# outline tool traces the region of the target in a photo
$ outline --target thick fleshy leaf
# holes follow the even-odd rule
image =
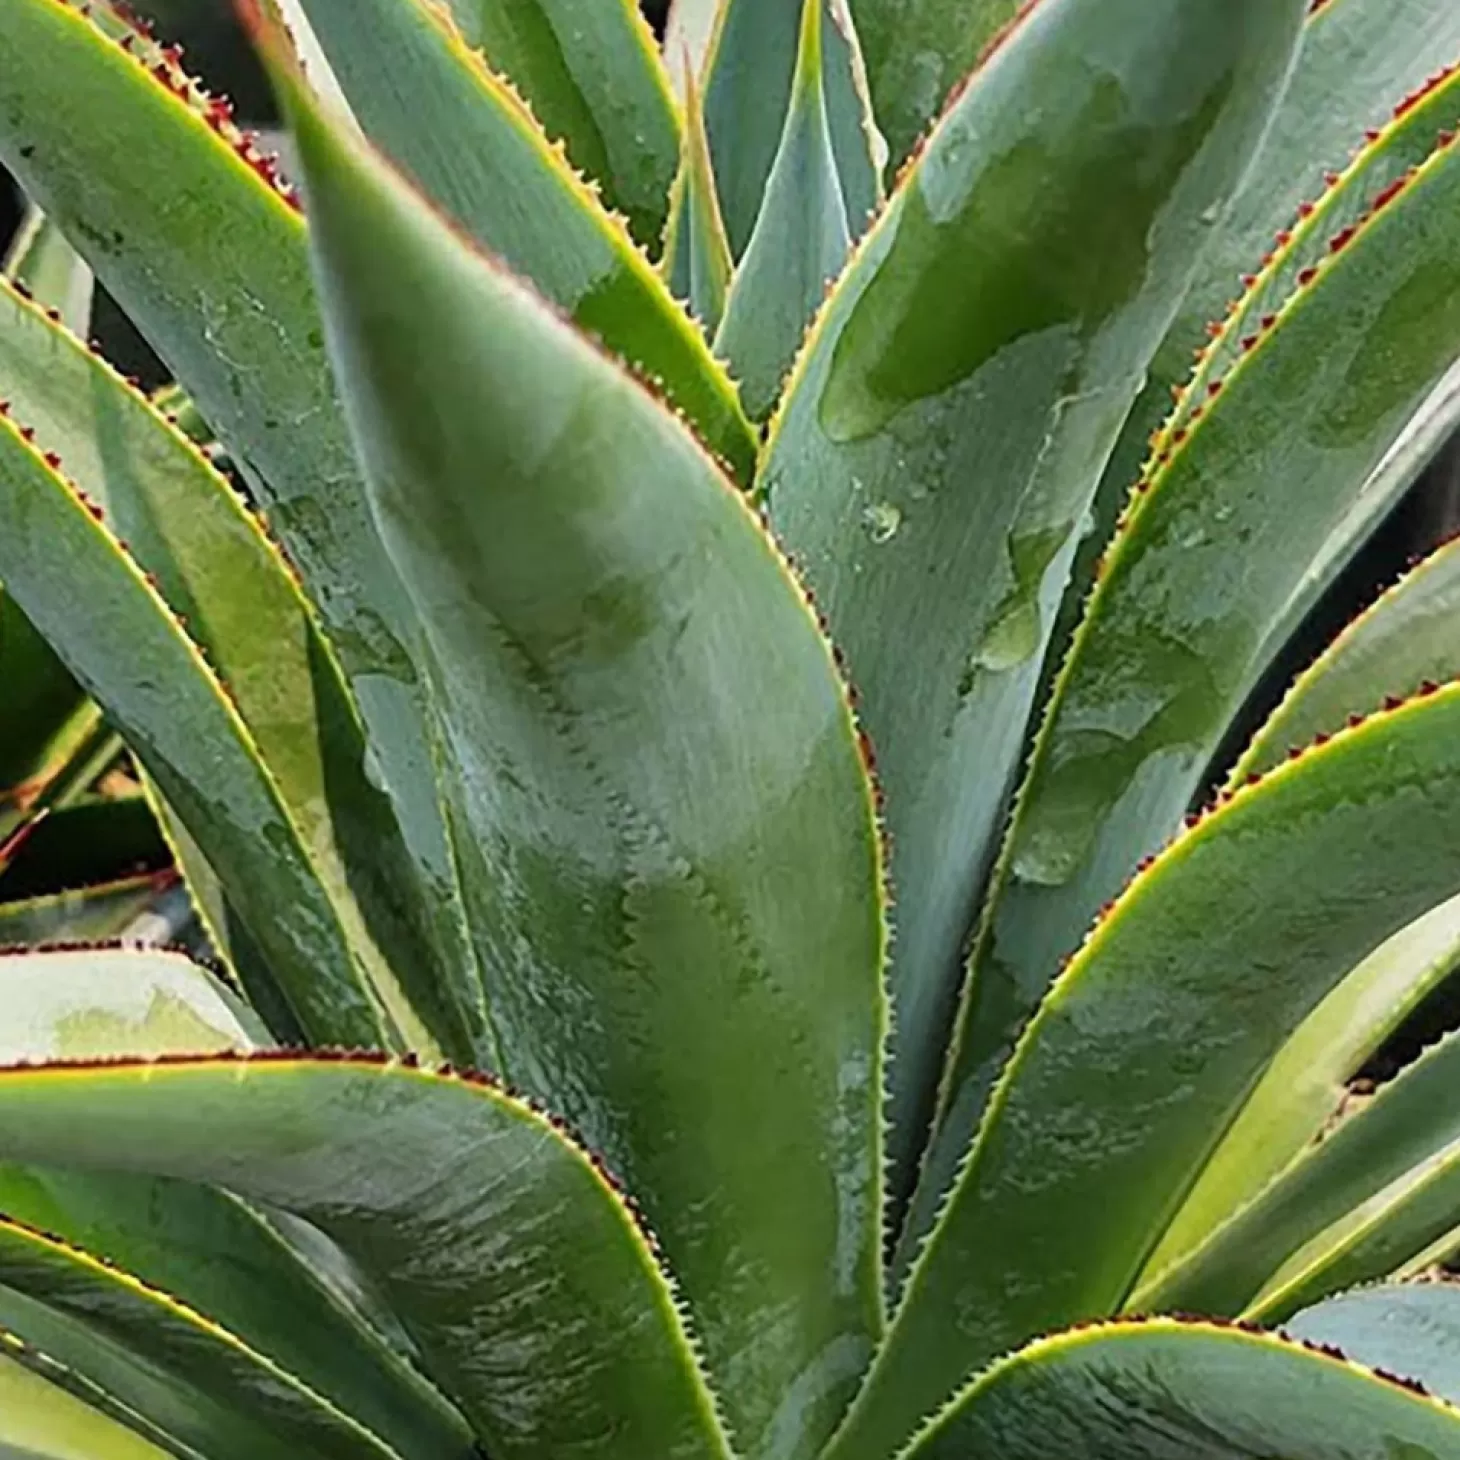
[[[1160,1274],[1254,1197],[1318,1136],[1344,1105],[1348,1084],[1404,1021],[1460,964],[1460,899],[1450,899],[1395,935],[1361,962],[1303,1023],[1268,1068],[1146,1264],[1142,1284]]]
[[[19,1460],[170,1460],[168,1452],[35,1371],[43,1364],[53,1370],[59,1366],[30,1354],[31,1368],[15,1357],[20,1341],[0,1331],[0,1452]]]
[[[364,734],[350,692],[291,570],[232,488],[195,445],[93,353],[39,310],[0,285],[0,392],[17,418],[35,431],[37,446],[58,454],[75,485],[96,507],[205,654],[250,734],[330,899],[382,1000],[412,1047],[425,1051],[433,1040],[454,1059],[472,1062],[487,1046],[480,990],[444,990],[432,945],[431,891],[421,887],[385,794],[370,783]],[[71,632],[90,632],[83,618],[70,620]]]
[[[1350,1359],[1424,1386],[1430,1393],[1460,1405],[1460,1290],[1446,1283],[1383,1285],[1343,1294],[1300,1313],[1283,1325],[1285,1334],[1300,1341],[1340,1348]]]
[[[0,157],[62,228],[186,389],[268,511],[272,526],[304,578],[357,698],[381,779],[393,797],[404,836],[434,897],[433,918],[441,959],[464,990],[475,982],[456,889],[456,873],[435,788],[424,688],[408,650],[417,631],[373,525],[328,368],[309,268],[304,221],[267,180],[270,168],[231,126],[226,103],[205,97],[177,68],[174,53],[136,34],[126,34],[130,52],[63,0],[14,0],[0,8]]]
[[[91,314],[94,281],[90,271],[53,223],[39,209],[29,208],[9,247],[2,272],[6,278],[20,285],[41,303],[56,310],[68,327],[82,334],[87,332]]]
[[[762,481],[775,529],[808,578],[857,686],[888,800],[898,924],[891,983],[896,1011],[891,1108],[898,1187],[905,1188],[932,1102],[967,933],[1036,687],[1043,648],[1097,473],[1192,268],[1207,222],[1235,184],[1280,86],[1304,6],[1242,0],[1241,15],[1215,0],[1046,0],[1023,23],[947,113],[836,289],[797,367],[767,449]]]
[[[52,1235],[191,1308],[350,1415],[410,1460],[451,1460],[471,1448],[463,1423],[270,1221],[230,1195],[203,1186],[142,1176],[0,1165],[0,1213],[32,1229]],[[89,950],[0,959],[0,998],[6,1011],[0,1060],[85,1059],[253,1049],[263,1037],[254,1020],[202,970],[176,954]],[[187,1346],[214,1350],[212,1374],[226,1388],[237,1368],[216,1350],[217,1338],[201,1330]],[[77,1371],[100,1383],[83,1343],[70,1359]],[[117,1320],[139,1314],[144,1331],[151,1321],[130,1299],[123,1303]],[[84,1263],[72,1267],[78,1293],[92,1292]],[[23,1315],[10,1315],[16,1330],[30,1337]],[[159,1420],[142,1396],[136,1407]],[[127,1346],[145,1349],[145,1334]]]
[[[1460,618],[1460,540],[1441,546],[1361,614],[1297,680],[1283,702],[1258,732],[1230,775],[1231,784],[1278,764],[1288,753],[1341,726],[1351,714],[1368,714],[1389,697],[1407,698],[1426,681],[1440,682],[1460,676],[1460,636],[1455,631]]]
[[[663,38],[663,59],[673,87],[683,109],[688,110],[689,86],[698,82],[712,39],[719,5],[717,0],[670,0]]]
[[[686,79],[683,151],[666,233],[664,266],[669,286],[711,335],[719,324],[733,267],[717,196],[697,84],[692,75]]]
[[[874,110],[885,137],[891,163],[896,167],[907,158],[956,85],[974,69],[984,52],[1029,4],[1029,0],[849,0],[864,52]]]
[[[628,1211],[598,1166],[548,1119],[489,1084],[349,1059],[315,1060],[302,1056],[232,1064],[184,1060],[149,1065],[58,1066],[0,1072],[0,1150],[13,1157],[110,1170],[133,1170],[219,1184],[302,1215],[336,1238],[368,1271],[418,1343],[428,1371],[461,1404],[490,1454],[503,1460],[571,1453],[592,1460],[726,1460],[728,1452],[666,1281]]]
[[[481,48],[492,67],[515,83],[550,136],[563,141],[575,166],[598,182],[608,203],[625,214],[635,236],[645,248],[658,244],[679,149],[678,126],[668,76],[660,61],[650,32],[633,0],[598,0],[586,6],[579,0],[445,0],[445,5],[469,45]],[[412,0],[394,0],[400,10],[407,9]],[[313,15],[314,0],[305,4]]]
[[[101,701],[223,875],[290,1003],[314,1037],[379,1044],[386,1036],[382,1017],[293,821],[232,702],[182,625],[86,502],[7,416],[0,419],[0,573],[35,625],[61,650],[72,674]]]
[[[734,257],[739,259],[750,243],[785,129],[796,71],[803,6],[794,0],[724,0],[706,63],[704,82],[705,121],[726,229]],[[880,170],[885,147],[872,119],[859,43],[845,0],[825,0],[822,27],[827,124],[852,237],[860,235],[881,195]]]
[[[1344,1120],[1322,1142],[1302,1152],[1280,1176],[1184,1259],[1152,1276],[1134,1295],[1131,1302],[1142,1309],[1176,1307],[1236,1314],[1251,1306],[1278,1317],[1352,1281],[1382,1276],[1426,1246],[1454,1223],[1454,1175],[1444,1182],[1453,1203],[1434,1228],[1415,1237],[1387,1269],[1332,1278],[1322,1274],[1426,1183],[1455,1162],[1460,1126],[1455,1097],[1460,1084],[1460,1039],[1453,1036],[1432,1048]]]
[[[577,324],[651,380],[698,428],[708,445],[747,480],[754,464],[755,442],[726,374],[648,261],[554,150],[518,97],[486,68],[431,0],[302,0],[356,117],[375,141],[442,207],[480,243],[567,312]],[[522,31],[531,32],[540,0],[508,7],[497,0],[456,0],[456,10],[481,11],[480,29],[505,28],[507,21],[495,11],[516,10]],[[586,19],[625,23],[628,7],[619,0],[602,0],[584,10],[568,31],[583,45]],[[569,5],[548,2],[566,30]]]
[[[246,1027],[231,997],[207,973],[182,955],[167,950],[96,949],[0,954],[0,991],[6,1016],[0,1024],[0,1062],[153,1055],[183,1049],[206,1053],[253,1048],[257,1032]]]
[[[1434,140],[1460,109],[1460,79],[1454,79],[1375,140],[1330,197],[1254,278],[1247,298],[1222,327],[1158,442],[1064,664],[1038,736],[976,942],[939,1145],[956,1160],[1017,1032],[1101,906],[1179,824],[1225,732],[1271,658],[1357,541],[1353,524],[1385,506],[1369,499],[1370,477],[1460,351],[1460,237],[1449,223],[1460,200],[1460,147]],[[1335,210],[1350,220],[1333,233]]]
[[[848,219],[828,124],[822,42],[824,0],[803,0],[798,58],[784,130],[767,182],[762,206],[730,291],[715,346],[738,380],[747,412],[757,420],[767,416],[778,398],[783,380],[831,281],[841,272],[851,246]]]
[[[0,1324],[98,1386],[182,1445],[213,1460],[254,1460],[278,1447],[302,1460],[401,1460],[394,1451],[356,1421],[333,1407],[268,1358],[174,1299],[68,1245],[0,1216]]]
[[[684,1289],[743,1453],[814,1453],[866,1358],[878,1328],[879,1057],[882,1032],[880,868],[872,800],[845,691],[810,609],[751,509],[673,416],[513,280],[471,249],[350,133],[332,126],[302,90],[286,83],[314,224],[318,272],[333,353],[384,536],[419,613],[432,654],[476,936],[509,1076],[564,1112],[624,1177],[644,1208]]]
[[[1021,1039],[939,1221],[912,1270],[902,1303],[848,1427],[864,1451],[893,1443],[940,1402],[961,1375],[1042,1331],[1116,1311],[1247,1095],[1291,1034],[1366,953],[1460,888],[1460,844],[1452,833],[1460,799],[1460,690],[1460,684],[1366,721],[1238,793],[1177,840],[1128,890],[1075,956]]]
[[[1460,9],[1428,0],[1326,0],[1312,6],[1291,83],[1245,184],[1210,243],[1178,315],[1151,364],[1148,380],[1113,453],[1100,494],[1112,522],[1147,456],[1147,439],[1169,413],[1171,391],[1189,377],[1192,353],[1205,343],[1204,327],[1222,314],[1240,290],[1242,276],[1255,268],[1280,230],[1288,229],[1299,210],[1322,191],[1326,174],[1344,169],[1367,130],[1389,123],[1393,110],[1443,66],[1460,58]]]
[[[969,1460],[972,1456],[997,1455],[1002,1460],[1043,1460],[1077,1455],[1084,1460],[1235,1460],[1281,1455],[1286,1460],[1451,1460],[1460,1455],[1460,1411],[1334,1353],[1313,1351],[1275,1336],[1193,1322],[1155,1320],[1145,1323],[1100,1326],[1045,1339],[999,1363],[972,1384],[908,1453],[907,1460]]]
[[[176,877],[166,873],[161,876],[141,876],[45,896],[0,903],[0,949],[63,943],[106,941],[123,937],[162,892],[176,884]]]

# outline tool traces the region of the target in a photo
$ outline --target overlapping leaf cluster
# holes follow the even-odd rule
[[[1407,1283],[1460,1248],[1459,1043],[1444,1038],[1362,1098],[1353,1081],[1460,963],[1460,550],[1439,547],[1316,659],[1236,760],[1227,748],[1273,662],[1460,418],[1460,11],[1405,0],[679,0],[662,47],[619,0],[262,0],[243,9],[290,126],[295,189],[169,47],[112,6],[0,0],[0,155],[33,207],[0,287],[0,994],[0,1448],[54,1460],[659,1460],[1460,1457],[1455,1298],[1447,1285]],[[94,276],[175,378],[150,397],[84,343]],[[210,958],[159,947],[197,913]]]

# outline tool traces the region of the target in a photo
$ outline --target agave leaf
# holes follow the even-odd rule
[[[610,205],[623,212],[642,246],[656,246],[665,223],[668,195],[679,154],[679,129],[671,87],[648,28],[632,0],[604,0],[584,6],[577,0],[445,0],[445,5],[469,45],[481,48],[492,67],[515,83],[550,136],[563,141],[575,166],[597,181]],[[413,6],[413,0],[393,0],[402,13]],[[423,102],[429,104],[429,95],[416,92],[417,115]],[[322,25],[316,21],[321,42],[330,50]],[[317,0],[304,0],[313,19]]]
[[[471,1444],[460,1418],[374,1333],[268,1220],[232,1196],[205,1187],[141,1176],[90,1173],[0,1165],[0,1211],[18,1223],[59,1238],[206,1316],[371,1429],[404,1456],[429,1460],[466,1454]],[[263,1037],[252,1019],[199,968],[178,955],[101,949],[0,959],[0,986],[8,1019],[0,1059],[98,1058],[252,1049]],[[95,1379],[82,1348],[74,1367]],[[204,1332],[196,1342],[207,1350],[215,1340]],[[25,1334],[25,1322],[15,1315],[12,1326]]]
[[[1460,238],[1448,224],[1460,199],[1460,150],[1447,141],[1416,170],[1388,181],[1390,170],[1363,158],[1353,169],[1361,216],[1330,237],[1317,213],[1264,268],[1199,367],[1136,492],[1060,675],[1038,736],[975,947],[939,1147],[956,1159],[1018,1030],[1100,906],[1179,822],[1229,724],[1270,659],[1355,541],[1354,518],[1373,519],[1370,477],[1460,351]],[[1433,147],[1437,124],[1460,109],[1459,77],[1407,115],[1395,145]],[[1383,135],[1369,145],[1382,157],[1391,141]]]
[[[849,0],[863,49],[874,110],[884,133],[890,161],[895,167],[903,163],[941,110],[950,93],[978,64],[982,56],[1028,5],[1028,0]]]
[[[116,723],[223,875],[298,1018],[317,1038],[379,1043],[387,1036],[368,984],[277,787],[222,684],[160,596],[83,499],[9,418],[0,419],[0,573],[33,622],[66,656],[67,667],[86,688],[107,705]]]
[[[321,881],[392,1017],[416,1048],[436,1042],[455,1059],[471,1060],[489,1047],[479,985],[463,999],[438,974],[430,916],[433,892],[422,887],[385,795],[369,783],[366,742],[350,692],[292,573],[259,524],[207,458],[147,400],[45,314],[0,285],[0,390],[43,448],[58,453],[77,488],[97,507],[207,656],[251,735]],[[78,618],[71,631],[87,631]]]
[[[785,0],[723,0],[705,69],[704,88],[705,121],[729,242],[735,259],[742,257],[752,237],[786,128],[797,69],[803,5]],[[858,236],[881,195],[880,168],[886,153],[868,102],[860,48],[845,0],[824,0],[822,31],[826,122],[851,232]]]
[[[177,880],[168,873],[161,876],[137,876],[55,894],[0,903],[0,949],[74,942],[96,942],[121,938],[145,913],[160,893]]]
[[[901,1306],[848,1425],[864,1445],[894,1441],[944,1397],[959,1376],[1040,1331],[1119,1310],[1163,1232],[1257,1080],[1296,1029],[1365,954],[1460,888],[1460,847],[1453,836],[1454,792],[1460,781],[1460,689],[1458,684],[1353,727],[1233,796],[1179,839],[1136,880],[1075,956],[1023,1036],[931,1236],[910,1273]]]
[[[1147,1263],[1140,1287],[1174,1264],[1263,1189],[1321,1132],[1343,1104],[1347,1083],[1400,1025],[1460,964],[1460,899],[1450,899],[1395,935],[1361,962],[1302,1024],[1264,1074]]]
[[[0,954],[0,982],[7,1016],[0,1034],[0,1062],[13,1063],[27,1059],[52,1060],[78,1057],[148,1056],[183,1049],[211,1052],[252,1049],[257,1032],[247,1027],[228,993],[186,957],[169,951],[96,949]]]
[[[1230,774],[1229,785],[1273,767],[1293,749],[1309,744],[1317,735],[1337,729],[1352,714],[1367,714],[1388,697],[1408,697],[1426,681],[1443,681],[1460,676],[1460,650],[1454,631],[1460,608],[1460,540],[1441,546],[1352,622],[1296,681],[1281,705],[1258,732]]]
[[[315,30],[356,115],[372,138],[482,245],[535,285],[586,330],[652,380],[696,425],[709,445],[747,480],[754,465],[755,442],[726,374],[646,258],[557,154],[518,97],[469,49],[440,7],[425,0],[303,0]],[[481,9],[483,25],[503,25],[494,0],[457,0],[457,11]],[[606,0],[583,11],[583,17],[627,16],[622,0]],[[525,28],[538,2],[516,5]]]
[[[761,420],[770,412],[808,326],[831,281],[840,273],[850,249],[847,212],[832,146],[825,95],[822,34],[824,0],[803,0],[798,60],[784,130],[767,182],[763,204],[731,287],[715,346],[741,384],[741,395],[750,416]]]
[[[1096,475],[1188,276],[1210,211],[1229,193],[1280,86],[1303,6],[1252,3],[1250,25],[1216,0],[1049,0],[1036,8],[950,109],[839,284],[803,352],[770,437],[761,482],[776,530],[807,576],[858,688],[888,799],[898,923],[891,980],[896,1016],[892,1071],[893,1150],[902,1191],[928,1118],[957,982],[959,960],[1038,679],[1041,656]]]
[[[169,1454],[133,1430],[42,1376],[41,1365],[53,1373],[59,1366],[34,1354],[27,1354],[28,1365],[15,1356],[22,1349],[18,1339],[0,1332],[0,1450],[21,1460],[168,1460]]]
[[[710,335],[720,324],[733,265],[720,211],[699,94],[693,75],[686,76],[686,92],[682,157],[666,232],[664,264],[668,284],[675,296],[684,300]]]
[[[203,96],[177,68],[173,54],[129,31],[131,54],[80,12],[57,0],[15,0],[0,7],[0,65],[8,79],[0,100],[0,156],[60,225],[188,391],[268,510],[272,526],[304,578],[357,698],[382,780],[390,792],[422,886],[433,890],[441,959],[468,992],[476,978],[463,932],[453,863],[435,788],[424,689],[408,650],[416,629],[373,525],[329,372],[309,269],[304,221],[267,179],[269,167],[231,126],[226,103]]]
[[[1274,234],[1289,227],[1298,210],[1320,193],[1326,173],[1344,169],[1366,130],[1389,123],[1393,109],[1431,77],[1437,64],[1460,56],[1460,10],[1422,0],[1327,0],[1312,6],[1292,80],[1244,186],[1206,250],[1188,294],[1150,368],[1147,385],[1130,415],[1100,491],[1113,521],[1146,456],[1148,436],[1168,414],[1171,390],[1187,381],[1193,351],[1205,343],[1204,330],[1238,294],[1241,279],[1271,247]]]
[[[397,1453],[357,1421],[333,1407],[270,1359],[176,1300],[62,1242],[0,1216],[0,1323],[70,1368],[87,1375],[114,1397],[183,1445],[217,1460],[254,1460],[281,1445],[302,1460],[398,1460]]]
[[[1348,1277],[1318,1280],[1316,1272],[1390,1216],[1392,1210],[1443,1171],[1449,1202],[1438,1227],[1412,1240],[1408,1250],[1396,1253],[1394,1268],[1454,1224],[1456,1182],[1454,1168],[1460,1125],[1455,1113],[1455,1092],[1460,1082],[1460,1040],[1452,1036],[1430,1049],[1346,1119],[1319,1144],[1301,1152],[1280,1176],[1194,1250],[1142,1284],[1130,1302],[1140,1308],[1194,1305],[1203,1311],[1237,1313],[1255,1302],[1258,1308],[1279,1318],[1328,1291],[1347,1285]],[[1287,1261],[1301,1254],[1292,1274],[1284,1273]],[[1358,1276],[1383,1276],[1392,1266]]]
[[[23,853],[0,880],[0,897],[13,898],[48,895],[130,874],[165,872],[170,858],[144,799],[132,793],[80,796],[54,809],[33,826],[23,845]]]
[[[1306,1343],[1337,1347],[1353,1360],[1422,1385],[1434,1395],[1460,1404],[1460,1293],[1447,1284],[1389,1284],[1342,1294],[1296,1315],[1283,1326],[1286,1335]]]
[[[37,208],[29,207],[8,249],[3,268],[4,277],[21,285],[38,301],[57,310],[66,326],[83,335],[90,322],[94,281],[89,269],[53,223]]]
[[[1460,1455],[1460,1415],[1448,1405],[1334,1353],[1313,1351],[1281,1337],[1162,1318],[1143,1323],[1103,1325],[1044,1339],[993,1366],[966,1389],[909,1451],[907,1460],[964,1460],[971,1454],[998,1454],[1002,1460],[1046,1460],[1053,1455],[1079,1455],[1082,1460],[1159,1460],[1200,1455],[1205,1460],[1245,1460],[1252,1456],[1282,1455],[1287,1460],[1329,1460],[1338,1455],[1374,1460],[1453,1460]],[[1441,1351],[1444,1339],[1436,1333],[1432,1346]]]
[[[689,86],[698,83],[712,39],[719,5],[717,0],[670,0],[665,26],[662,51],[664,64],[674,90],[687,116],[692,110],[689,104]]]
[[[429,1371],[461,1405],[491,1454],[507,1460],[568,1452],[602,1460],[642,1460],[643,1455],[726,1460],[728,1452],[666,1281],[634,1220],[598,1166],[551,1121],[491,1085],[354,1059],[296,1057],[242,1063],[184,1059],[160,1064],[20,1068],[0,1074],[0,1144],[11,1156],[112,1170],[134,1170],[214,1183],[303,1215],[339,1241],[374,1278],[415,1339]],[[38,1143],[19,1130],[22,1108],[29,1129],[71,1138]]]
[[[512,279],[466,246],[354,135],[331,125],[307,93],[283,79],[311,204],[328,335],[386,541],[417,606],[432,655],[477,938],[509,1075],[563,1111],[633,1186],[685,1290],[745,1453],[758,1455],[774,1433],[788,1456],[814,1452],[864,1361],[878,1327],[880,868],[872,800],[845,691],[809,608],[750,508],[675,418]],[[814,1396],[798,1386],[810,1363],[822,1364]]]

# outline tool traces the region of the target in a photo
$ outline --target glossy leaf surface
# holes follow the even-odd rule
[[[19,1460],[166,1460],[169,1453],[12,1357],[15,1340],[0,1333],[0,1446]]]
[[[1318,735],[1339,728],[1351,714],[1367,714],[1391,697],[1406,698],[1427,681],[1442,682],[1460,675],[1460,638],[1455,631],[1460,612],[1460,542],[1449,542],[1408,573],[1351,624],[1295,682],[1283,702],[1258,732],[1229,777],[1232,782],[1268,769],[1295,748],[1306,746]]]
[[[948,113],[836,289],[798,364],[771,435],[761,479],[775,529],[808,579],[856,684],[887,797],[898,921],[891,982],[896,1012],[891,1113],[898,1185],[905,1185],[930,1108],[958,977],[958,963],[1031,707],[1042,653],[1096,475],[1190,272],[1209,214],[1234,186],[1280,86],[1302,5],[1254,3],[1241,20],[1215,0],[1058,0],[1038,5]]]
[[[1356,198],[1342,197],[1361,218],[1327,238],[1328,214],[1314,216],[1256,278],[1247,303],[1225,325],[1162,438],[1129,510],[1059,677],[1035,746],[976,945],[941,1142],[959,1151],[1014,1037],[1101,906],[1179,824],[1222,737],[1261,673],[1343,555],[1332,544],[1353,546],[1352,519],[1371,510],[1365,499],[1369,478],[1460,350],[1460,239],[1448,222],[1460,197],[1460,152],[1450,143],[1432,151],[1435,135],[1460,104],[1460,86],[1452,82],[1409,115],[1399,136],[1375,139],[1373,167],[1355,167]],[[1429,157],[1416,174],[1382,166],[1390,146]]]
[[[292,571],[233,488],[196,446],[102,361],[33,305],[0,287],[0,391],[43,448],[59,454],[69,478],[97,509],[201,648],[248,730],[304,844],[304,848],[379,996],[412,1044],[424,1051],[433,1037],[456,1059],[470,1060],[486,1041],[479,989],[463,1008],[442,991],[432,944],[429,889],[421,887],[386,796],[369,781],[366,743],[355,704]]]
[[[1460,900],[1452,898],[1405,928],[1364,959],[1302,1024],[1269,1066],[1146,1265],[1141,1284],[1159,1280],[1158,1275],[1254,1197],[1315,1139],[1342,1108],[1349,1082],[1425,999],[1460,966]]]
[[[66,1366],[90,1378],[114,1398],[184,1446],[218,1460],[255,1460],[275,1447],[306,1460],[398,1460],[394,1452],[353,1419],[330,1406],[270,1360],[192,1310],[67,1245],[0,1216],[0,1323]]]
[[[1460,1404],[1460,1292],[1446,1283],[1406,1284],[1383,1285],[1342,1294],[1295,1316],[1284,1325],[1285,1334],[1305,1342],[1335,1346],[1352,1359],[1422,1385],[1434,1395]]]
[[[797,66],[784,130],[767,182],[759,216],[734,278],[715,345],[739,382],[747,412],[758,420],[769,414],[808,327],[832,280],[840,273],[850,248],[848,219],[829,128],[824,81],[822,0],[804,0]]]
[[[1103,1326],[1046,1339],[996,1365],[969,1387],[909,1452],[907,1460],[963,1460],[996,1453],[1003,1460],[1052,1460],[1053,1456],[1078,1455],[1084,1460],[1234,1460],[1280,1455],[1292,1460],[1454,1460],[1460,1453],[1460,1412],[1335,1355],[1311,1351],[1279,1338],[1197,1323],[1158,1320],[1143,1324]]]
[[[761,211],[773,165],[780,147],[793,92],[803,8],[799,0],[725,0],[706,62],[704,81],[705,119],[728,237],[736,260],[745,252]],[[827,124],[852,236],[860,235],[881,194],[879,172],[882,143],[870,113],[858,41],[845,0],[824,0],[822,23]]]
[[[844,689],[810,611],[750,508],[675,418],[507,276],[467,248],[385,167],[286,85],[314,215],[319,277],[334,355],[385,538],[416,605],[434,663],[478,942],[509,1075],[569,1117],[628,1183],[666,1247],[745,1453],[758,1455],[784,1425],[787,1456],[815,1449],[878,1331],[878,1062],[881,1033],[879,865],[871,798]]]
[[[1364,955],[1460,887],[1460,847],[1451,833],[1460,787],[1460,685],[1369,720],[1242,791],[1180,838],[1132,885],[1076,955],[1022,1038],[932,1236],[915,1265],[886,1343],[844,1434],[848,1457],[882,1451],[936,1406],[964,1373],[1037,1333],[1118,1310],[1179,1205],[1255,1083],[1289,1036]]]
[[[693,315],[711,335],[720,323],[733,266],[719,206],[697,84],[691,75],[685,82],[686,92],[683,149],[666,235],[664,264],[667,281],[675,296],[685,301]]]
[[[632,0],[606,0],[585,6],[575,0],[444,0],[467,44],[481,48],[493,69],[513,80],[550,136],[563,141],[575,166],[601,186],[607,203],[624,213],[636,238],[647,248],[658,243],[678,154],[678,125],[667,74],[661,65],[648,28]]]
[[[0,156],[77,245],[98,276],[183,384],[269,512],[270,524],[302,574],[356,695],[382,781],[393,795],[401,828],[432,901],[432,922],[442,961],[468,999],[476,978],[461,930],[455,876],[435,789],[423,688],[407,648],[416,630],[374,529],[329,373],[309,269],[304,221],[266,179],[267,163],[232,127],[226,104],[200,95],[163,48],[133,33],[130,53],[77,10],[55,0],[14,0],[0,8],[0,68],[8,78],[0,102]]]
[[[303,0],[315,30],[356,115],[377,144],[480,243],[567,312],[580,327],[645,375],[692,420],[711,448],[748,480],[756,446],[725,372],[633,241],[555,152],[517,96],[491,74],[429,0]],[[582,44],[585,20],[628,16],[620,0],[590,6],[571,28]],[[489,0],[457,0],[457,8],[481,9],[483,26],[503,24]],[[500,8],[517,11],[525,29],[534,4]]]
[[[7,417],[0,420],[0,574],[42,632],[65,652],[68,668],[89,691],[107,704],[112,717],[227,879],[239,906],[300,1019],[320,1037],[376,1043],[385,1035],[366,982],[278,791],[241,719],[197,647],[143,574],[69,483]],[[79,597],[72,584],[85,581],[87,594]]]
[[[495,1088],[395,1066],[302,1057],[244,1064],[185,1061],[155,1065],[14,1070],[0,1074],[0,1148],[13,1157],[214,1182],[305,1216],[341,1243],[370,1273],[420,1346],[428,1370],[461,1405],[493,1456],[525,1457],[564,1452],[626,1460],[653,1454],[680,1460],[725,1460],[727,1452],[665,1280],[628,1211],[598,1167],[548,1120]]]
[[[1100,490],[1114,518],[1147,456],[1147,439],[1169,412],[1171,390],[1187,380],[1193,351],[1205,343],[1204,327],[1221,316],[1242,289],[1242,277],[1255,269],[1279,231],[1290,228],[1299,211],[1323,193],[1326,174],[1344,169],[1369,128],[1385,126],[1398,106],[1445,65],[1460,59],[1460,10],[1426,0],[1328,0],[1312,7],[1290,85],[1243,187],[1207,249],[1183,305],[1152,363],[1146,386],[1127,423]]]
[[[1452,1037],[1431,1048],[1320,1142],[1302,1153],[1272,1183],[1175,1267],[1156,1274],[1134,1300],[1143,1306],[1193,1306],[1203,1311],[1241,1313],[1268,1285],[1283,1290],[1302,1274],[1305,1303],[1314,1284],[1308,1273],[1332,1260],[1322,1249],[1352,1245],[1360,1228],[1382,1220],[1384,1209],[1408,1194],[1406,1190],[1454,1157],[1451,1149],[1460,1138],[1460,1122],[1453,1113],[1460,1080],[1460,1041]],[[1264,1311],[1290,1312],[1295,1302],[1285,1295],[1257,1301]],[[1425,1235],[1396,1257],[1395,1267],[1440,1235],[1442,1227]],[[1296,1258],[1294,1274],[1280,1273],[1289,1258]],[[1313,1239],[1319,1239],[1316,1250],[1304,1250]],[[1352,1231],[1344,1223],[1351,1215],[1355,1219]]]

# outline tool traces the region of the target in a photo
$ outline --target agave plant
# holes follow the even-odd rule
[[[0,602],[9,766],[71,766],[68,715],[102,718],[123,738],[209,935],[212,963],[133,943],[35,947],[0,958],[0,1451],[51,1460],[1048,1460],[1153,1457],[1421,1460],[1460,1456],[1459,1296],[1426,1274],[1460,1245],[1460,1039],[1393,1043],[1460,961],[1460,547],[1442,546],[1375,602],[1269,709],[1260,690],[1315,604],[1460,419],[1460,7],[1397,0],[681,0],[663,52],[620,0],[307,0],[244,10],[291,127],[291,186],[168,47],[121,12],[55,0],[0,0],[0,158],[176,376],[165,409],[123,378],[19,279],[0,285]],[[40,926],[47,941],[95,931],[70,902]],[[1382,1047],[1400,1067],[1376,1093],[1354,1083]]]

